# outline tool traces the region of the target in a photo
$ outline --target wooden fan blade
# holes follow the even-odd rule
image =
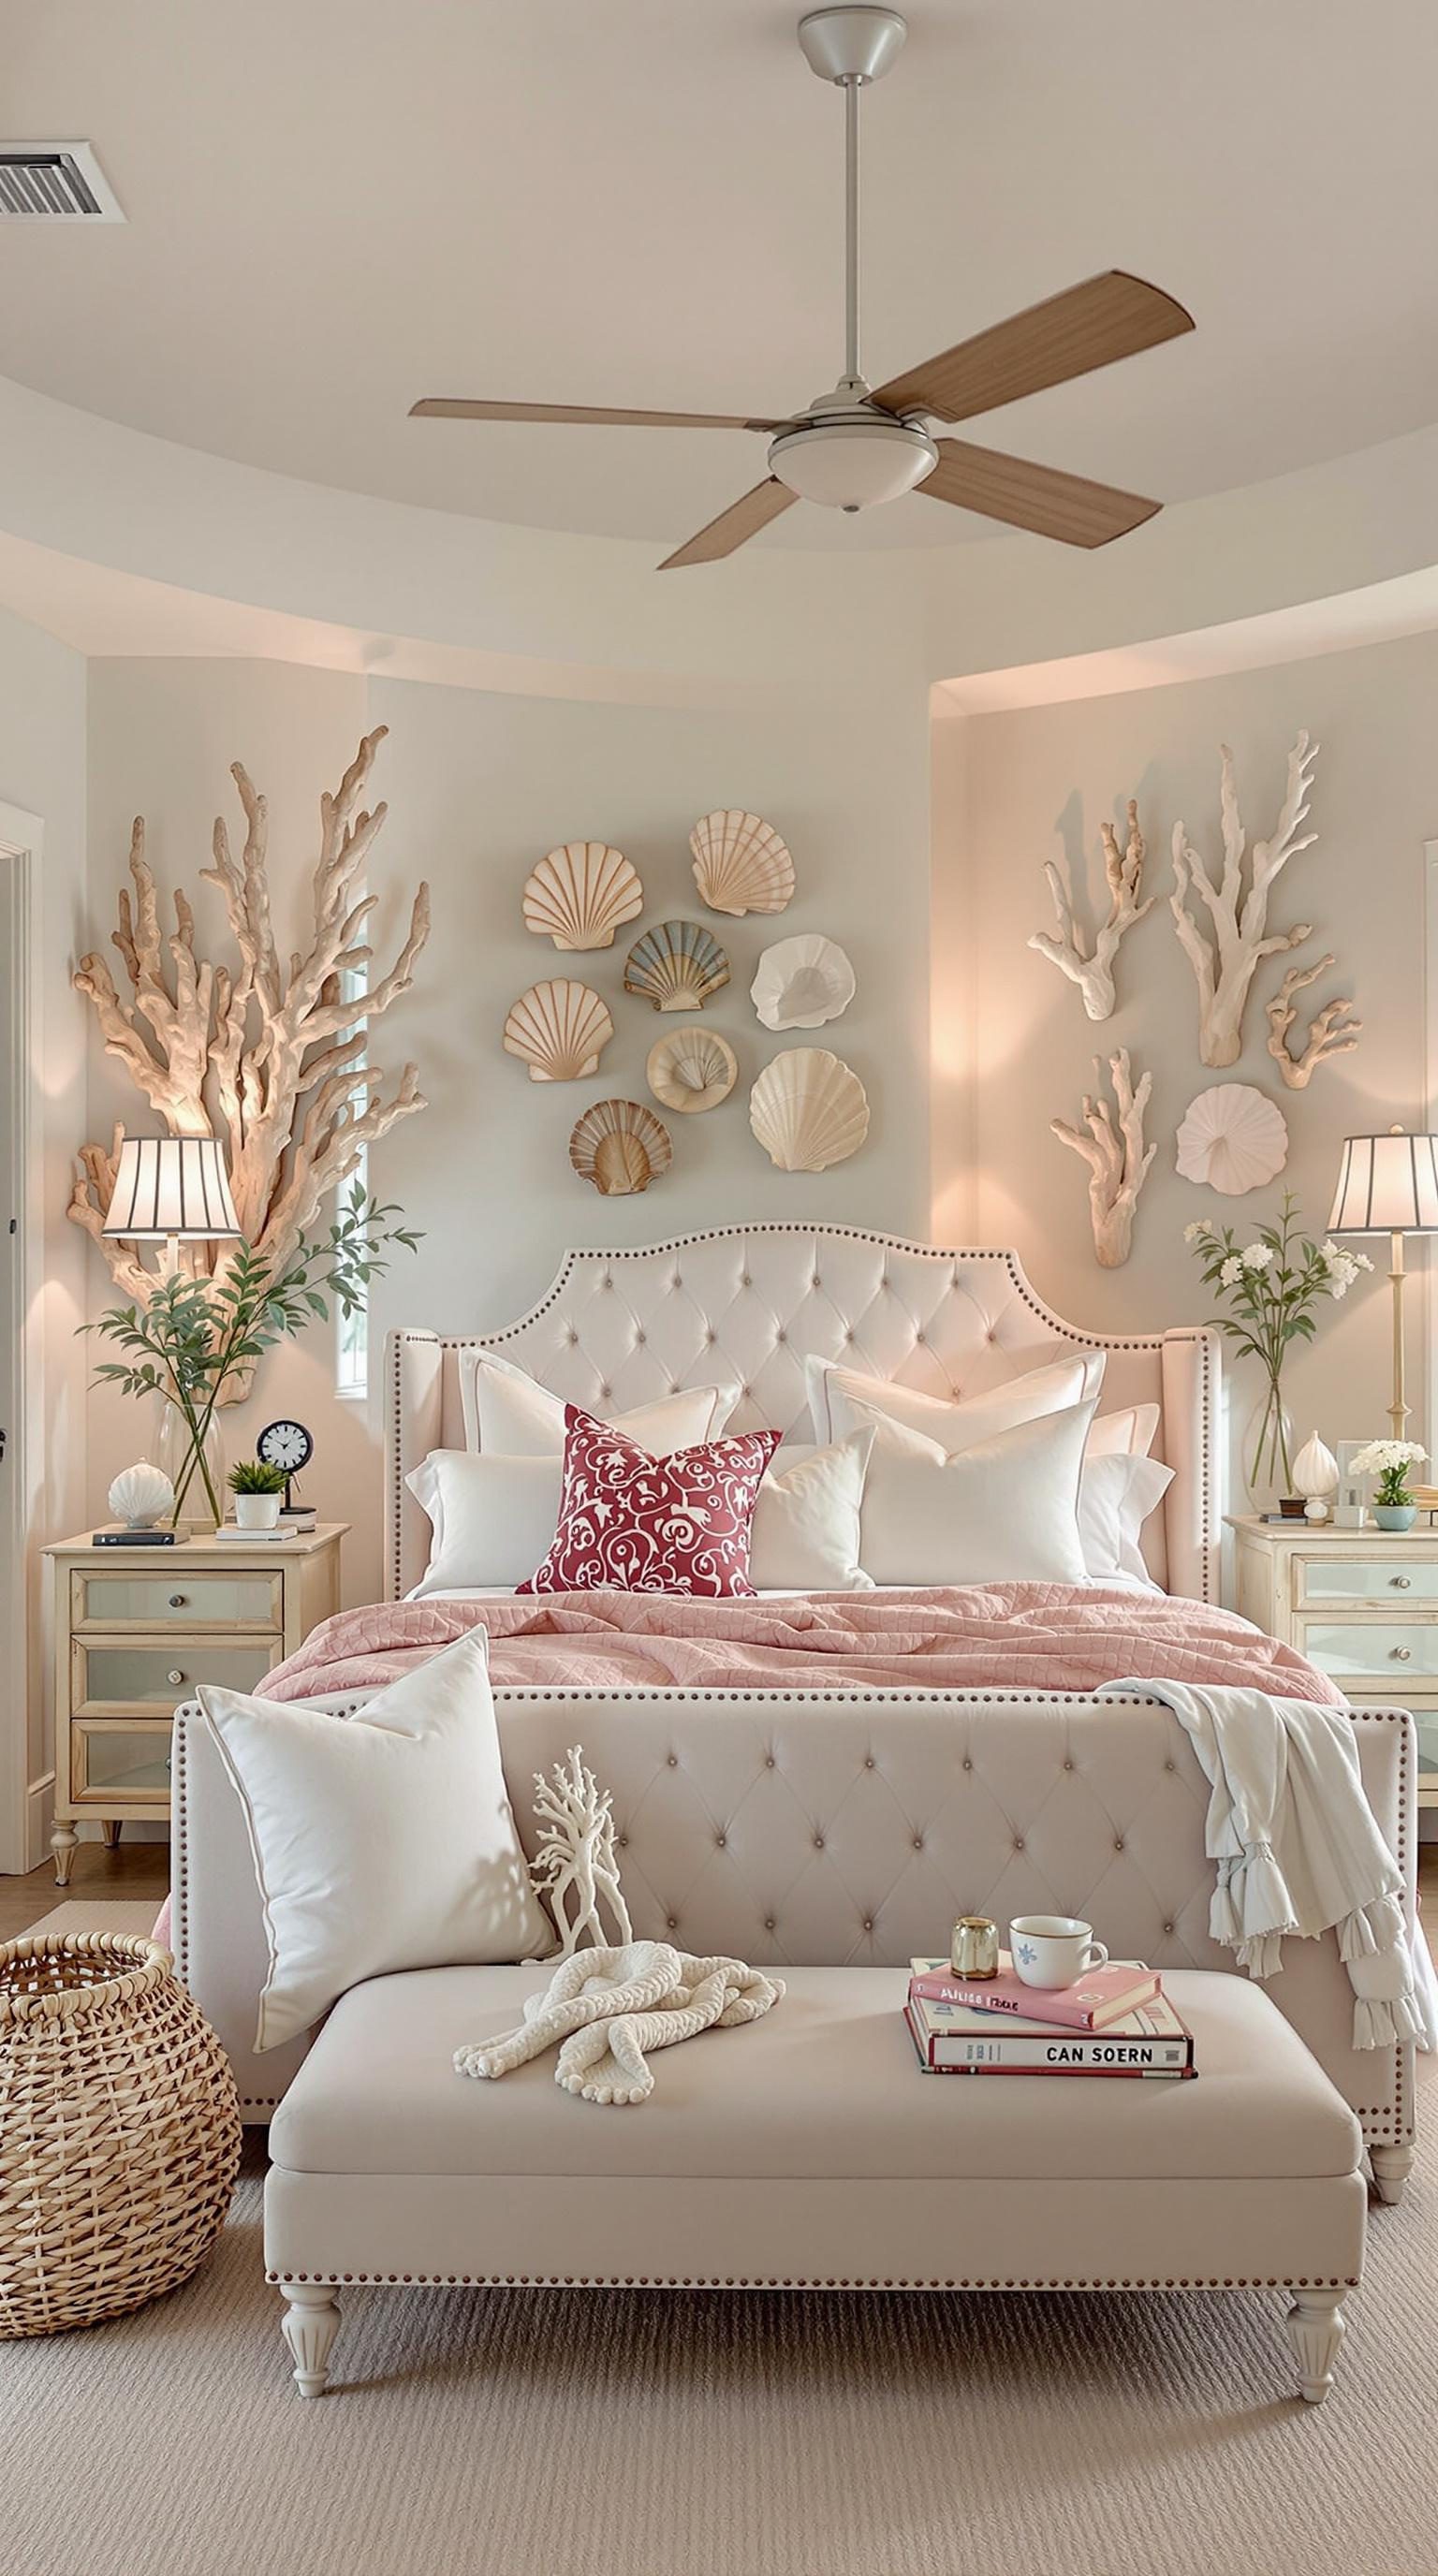
[[[772,477],[757,486],[704,527],[683,546],[658,566],[659,570],[679,568],[725,558],[788,508],[800,497]]]
[[[698,427],[749,430],[770,433],[791,424],[786,421],[744,417],[677,412],[499,402],[439,397],[422,399],[412,406],[408,417],[516,422],[690,428]]]
[[[1036,305],[877,388],[876,399],[892,411],[922,410],[958,422],[1120,360],[1195,328],[1191,315],[1166,293],[1124,272],[1109,271]]]
[[[923,494],[1034,533],[1085,548],[1099,547],[1137,527],[1157,513],[1163,504],[1025,460],[952,439],[938,439],[939,465],[916,489]]]

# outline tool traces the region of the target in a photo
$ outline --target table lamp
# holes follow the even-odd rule
[[[206,1137],[127,1137],[122,1137],[114,1184],[102,1231],[105,1236],[175,1245],[178,1241],[238,1238],[242,1231],[235,1213],[220,1140]]]
[[[1389,1234],[1391,1248],[1390,1277],[1393,1294],[1393,1403],[1388,1407],[1394,1440],[1404,1440],[1409,1410],[1404,1391],[1403,1287],[1405,1235],[1438,1233],[1438,1135],[1408,1133],[1396,1126],[1385,1134],[1352,1136],[1346,1139],[1329,1225],[1330,1234]]]

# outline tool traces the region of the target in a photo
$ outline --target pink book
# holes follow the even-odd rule
[[[961,1979],[943,1960],[913,1959],[910,1991],[931,2003],[945,2003],[1066,2028],[1099,2031],[1161,1994],[1160,1976],[1146,1966],[1117,1962],[1086,1971],[1074,1985],[1059,1990],[1030,1987],[1014,1973],[1009,1955],[1001,1952],[998,1976],[984,1980]]]

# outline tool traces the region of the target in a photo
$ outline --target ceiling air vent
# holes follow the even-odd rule
[[[0,222],[122,222],[126,220],[89,142],[0,144]]]

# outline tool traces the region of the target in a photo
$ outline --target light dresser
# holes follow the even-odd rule
[[[172,1715],[202,1682],[252,1692],[274,1666],[297,1649],[309,1631],[340,1607],[340,1549],[348,1524],[327,1524],[280,1542],[188,1538],[171,1548],[95,1546],[91,1532],[46,1548],[53,1578],[56,1785],[53,1845],[57,1885],[68,1885],[80,1818],[99,1820],[107,1843],[116,1842],[125,1821],[169,1820]]]
[[[1404,1533],[1235,1517],[1237,1604],[1240,1613],[1278,1640],[1291,1644],[1334,1679],[1352,1705],[1401,1705],[1414,1713],[1419,1747],[1419,1805],[1438,1806],[1438,1530],[1424,1525]]]

